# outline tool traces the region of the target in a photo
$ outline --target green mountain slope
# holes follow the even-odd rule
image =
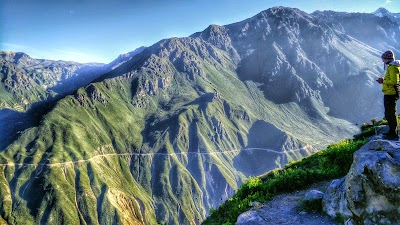
[[[113,221],[123,224],[154,224],[158,221],[170,224],[199,224],[206,216],[209,208],[215,208],[231,196],[247,175],[256,175],[262,172],[251,168],[241,166],[247,159],[263,157],[269,163],[268,168],[274,168],[315,152],[315,148],[351,135],[353,127],[350,123],[327,116],[310,117],[307,111],[296,103],[276,104],[266,99],[254,81],[241,81],[236,73],[237,63],[226,51],[219,49],[199,38],[174,38],[161,41],[145,50],[95,82],[58,101],[53,110],[43,117],[39,126],[24,131],[19,138],[0,154],[0,179],[2,204],[0,215],[3,220],[13,224],[77,224],[108,224]],[[309,98],[311,104],[321,104],[314,99]],[[270,137],[268,143],[258,140]]]

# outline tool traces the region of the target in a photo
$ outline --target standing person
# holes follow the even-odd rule
[[[396,102],[399,98],[397,86],[399,84],[400,66],[400,62],[395,60],[395,57],[393,51],[389,50],[382,54],[381,58],[384,63],[385,67],[387,66],[386,73],[384,77],[380,77],[377,79],[377,83],[382,84],[382,91],[384,94],[384,101],[385,117],[388,123],[390,130],[388,133],[384,133],[384,138],[392,140],[398,140],[399,137],[397,133],[397,127],[398,125],[396,111],[396,106],[397,108]]]

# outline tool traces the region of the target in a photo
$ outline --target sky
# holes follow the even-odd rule
[[[330,10],[344,12],[363,12],[370,13],[382,7],[396,13],[400,12],[400,0],[245,0],[154,0],[0,0],[0,50],[20,52],[24,52],[34,58],[83,62],[94,62],[109,63],[121,54],[132,51],[141,46],[149,46],[165,38],[178,37],[186,37],[196,32],[203,30],[212,24],[223,25],[241,21],[251,17],[262,11],[275,6],[284,6],[296,8],[309,13],[319,10]]]

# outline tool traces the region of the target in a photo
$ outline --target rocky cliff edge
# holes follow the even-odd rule
[[[324,196],[323,201],[324,212],[333,217],[342,217],[347,224],[400,224],[400,141],[393,141],[383,140],[378,136],[373,136],[372,140],[355,152],[353,162],[348,174],[343,178],[332,181]]]
[[[336,224],[357,225],[361,224],[366,225],[400,225],[400,141],[392,141],[382,139],[382,133],[374,136],[370,137],[370,141],[354,153],[353,157],[353,161],[349,171],[345,177],[333,180],[329,183],[316,184],[308,189],[294,193],[286,194],[278,196],[271,201],[254,207],[249,211],[245,212],[239,216],[236,224],[240,225],[244,224],[248,225],[271,224],[278,221],[281,224]],[[307,199],[307,195],[314,192],[321,194],[314,199],[321,199],[324,213],[308,213],[301,210],[301,204]],[[380,127],[379,133],[384,132],[387,127]],[[322,190],[326,189],[325,194],[314,189]],[[331,219],[327,219],[326,214],[330,216]],[[280,209],[275,205],[282,205]]]

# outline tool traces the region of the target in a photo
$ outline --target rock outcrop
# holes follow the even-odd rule
[[[348,224],[400,224],[400,142],[377,139],[371,141],[354,153],[354,160],[348,174],[343,178],[332,182],[325,195],[323,201],[324,209],[330,216],[344,218]]]
[[[331,224],[336,224],[336,221],[342,221],[348,225],[400,225],[400,141],[395,141],[383,140],[381,134],[370,137],[370,141],[354,153],[353,162],[347,175],[340,179],[336,179],[331,182],[325,193],[317,190],[323,186],[319,185],[316,189],[312,188],[300,192],[303,194],[286,194],[275,197],[272,201],[265,203],[260,207],[255,207],[239,216],[236,224],[268,224],[272,223],[281,224],[316,224],[320,223]],[[312,216],[304,212],[300,212],[290,211],[291,205],[296,205],[300,200],[307,201],[317,200],[322,198],[323,211],[333,219],[329,220],[322,215],[316,215]],[[280,218],[275,215],[281,214],[290,215],[292,218]],[[376,131],[379,133],[387,131],[387,127],[381,127]],[[280,205],[284,205],[284,207],[276,207]]]

